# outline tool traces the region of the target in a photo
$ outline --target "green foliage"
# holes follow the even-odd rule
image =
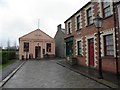
[[[16,57],[15,51],[2,51],[2,64],[6,64],[9,60],[15,59]]]
[[[0,49],[0,64],[2,64],[2,51]]]
[[[8,62],[6,64],[0,65],[0,69],[2,69],[14,63],[15,62],[17,61],[15,60],[8,60]]]

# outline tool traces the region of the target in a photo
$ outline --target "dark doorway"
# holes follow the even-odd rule
[[[73,41],[69,41],[71,42],[67,42],[66,45],[66,55],[68,56],[72,56],[73,52]]]
[[[35,49],[35,59],[40,59],[41,57],[41,47],[40,46],[36,46]]]

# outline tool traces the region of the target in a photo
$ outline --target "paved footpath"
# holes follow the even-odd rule
[[[57,64],[55,60],[48,60],[50,61],[44,60],[40,60],[42,61],[27,61],[21,68],[3,87],[4,88],[109,88],[93,80],[81,75],[70,70]]]
[[[0,80],[0,81],[4,79],[14,70],[21,64],[24,62],[20,60],[16,60],[14,63],[8,66],[1,70],[0,71],[2,74],[0,74],[0,77],[2,77]]]

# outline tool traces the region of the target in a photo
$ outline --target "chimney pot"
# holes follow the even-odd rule
[[[63,25],[59,24],[58,26],[58,30],[61,30],[61,26]]]

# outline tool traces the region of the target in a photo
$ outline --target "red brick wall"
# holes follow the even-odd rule
[[[78,63],[79,64],[84,66],[88,66],[86,64],[86,47],[85,49],[86,45],[86,37],[84,36],[89,35],[96,33],[97,33],[97,31],[93,23],[92,25],[86,27],[85,24],[85,16],[86,18],[85,13],[86,12],[84,7],[81,11],[82,23],[82,29],[80,31],[76,32],[75,29],[75,15],[70,18],[72,21],[72,28],[74,36],[74,39],[81,37],[84,37],[82,38],[83,40],[83,56],[76,56],[76,41],[74,41],[74,57],[77,57]],[[102,67],[104,71],[114,72],[115,74],[116,70],[116,62],[115,58],[113,58],[103,57],[102,60],[103,61],[102,64],[103,67]],[[111,28],[114,28],[114,18],[112,14],[110,17],[106,18],[104,18],[103,23],[103,27],[102,25],[101,31],[103,31],[107,30]],[[93,13],[94,13],[93,15],[94,17],[98,14],[96,13],[101,13],[98,11],[99,7],[98,6],[99,4],[95,2],[92,2],[93,8]],[[97,55],[96,59],[98,60],[98,56],[99,52],[98,54],[98,48],[95,48],[97,51],[96,53]],[[67,25],[65,22],[65,28],[67,31]],[[97,62],[97,67],[96,67],[98,70],[98,61]],[[66,37],[68,37],[71,35],[67,35],[66,33]],[[118,25],[118,20],[117,22],[117,27]],[[95,40],[98,42],[98,39]],[[77,33],[80,32],[80,34]],[[96,35],[95,35],[96,37],[98,36]],[[117,31],[118,33],[118,28]],[[117,15],[117,12],[116,13]],[[97,45],[98,47],[98,44]]]

